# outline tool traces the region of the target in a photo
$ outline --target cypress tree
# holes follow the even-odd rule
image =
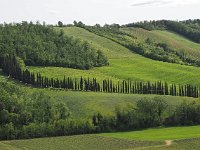
[[[80,90],[83,91],[83,79],[81,75],[80,82]]]

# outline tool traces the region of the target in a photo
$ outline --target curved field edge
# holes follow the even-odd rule
[[[172,49],[178,52],[179,51],[184,53],[187,57],[197,60],[200,58],[200,44],[193,42],[182,36],[176,33],[166,30],[156,30],[148,31],[144,29],[138,28],[121,28],[120,30],[126,33],[135,37],[142,42],[145,42],[146,39],[149,38],[154,41],[158,42],[165,43]]]
[[[45,150],[66,150],[64,149],[76,150],[80,149],[85,150],[116,150],[127,149],[125,150],[132,149],[136,149],[159,150],[166,149],[173,150],[187,150],[189,149],[198,150],[200,145],[200,137],[196,138],[196,136],[190,136],[190,134],[189,134],[183,138],[176,138],[176,140],[171,140],[165,141],[164,139],[160,140],[145,140],[145,139],[142,134],[140,140],[139,140],[115,137],[103,136],[99,134],[93,134],[91,135],[84,135],[66,136],[60,137],[44,138],[40,138],[25,140],[0,141],[0,146],[1,150],[36,150],[40,149]],[[186,128],[190,128],[190,127],[179,127],[179,131],[182,128],[186,133],[190,133],[192,131],[190,130],[184,130]],[[163,132],[158,131],[162,134],[166,135],[165,130],[170,130],[167,128],[162,128]],[[169,135],[168,134],[169,139],[173,139],[174,135],[173,134]],[[157,134],[151,133],[152,138],[153,137],[157,136]],[[160,129],[148,129],[151,130],[162,130]],[[133,131],[132,134],[133,134],[138,131]],[[173,129],[177,131],[177,127]],[[142,132],[147,132],[145,129],[144,131],[140,131]],[[194,130],[195,127],[191,127]],[[147,135],[149,137],[148,133],[146,133]],[[181,133],[177,134],[181,135]]]
[[[67,36],[71,36],[75,38],[78,38],[89,43],[90,43],[93,48],[102,50],[105,55],[110,59],[119,59],[123,57],[131,57],[129,56],[133,53],[126,48],[112,41],[107,39],[107,38],[102,37],[92,33],[82,28],[77,27],[73,27],[57,28],[56,26],[55,30],[60,31],[58,30],[63,30],[64,32]]]
[[[78,119],[91,119],[91,118],[94,114],[99,112],[103,114],[104,115],[114,115],[116,107],[119,107],[126,108],[130,106],[134,106],[138,100],[142,99],[146,97],[150,99],[152,99],[156,97],[158,97],[158,95],[147,95],[129,94],[107,93],[85,92],[71,91],[58,89],[42,88],[35,88],[28,85],[25,85],[21,83],[6,77],[6,76],[1,75],[2,72],[0,70],[0,81],[7,82],[16,86],[21,87],[19,88],[23,90],[28,94],[32,94],[36,92],[41,92],[49,96],[52,100],[57,101],[64,102],[70,110],[71,112],[71,117]],[[165,96],[161,96],[162,99],[166,101],[170,105],[175,105],[179,104],[184,101],[191,101],[198,100],[198,99],[186,97]]]
[[[172,144],[168,146],[155,146],[146,148],[144,149],[153,150],[163,150],[163,147],[166,150],[190,150],[188,149],[195,150],[199,150],[200,144],[200,138],[191,138],[193,139],[188,139],[180,140],[172,141]]]
[[[147,129],[139,131],[122,132],[110,133],[104,133],[98,135],[109,137],[124,139],[135,140],[154,141],[175,140],[179,140],[195,138],[200,138],[200,126],[187,126],[185,127],[178,127],[160,128],[155,128]]]
[[[78,149],[85,150],[112,150],[129,149],[146,147],[158,145],[163,145],[164,143],[165,142],[157,141],[153,141],[155,142],[149,141],[139,141],[120,139],[108,137],[103,137],[95,135],[78,135],[76,136],[55,137],[53,138],[41,138],[28,140],[4,141],[0,142],[0,146],[4,144],[4,147],[0,147],[1,149],[2,150],[20,150],[24,149],[29,150],[41,150],[39,149],[46,150],[64,150],[68,149],[73,150],[80,150]]]
[[[110,65],[105,67],[94,68],[86,71],[82,71],[74,69],[63,68],[49,67],[46,68],[42,67],[30,67],[31,70],[40,72],[44,75],[49,77],[62,78],[65,76],[73,76],[80,77],[82,74],[87,77],[94,77],[101,80],[103,77],[107,79],[108,78],[115,80],[121,80],[146,81],[150,81],[152,82],[160,80],[164,82],[165,80],[169,83],[184,84],[189,84],[194,85],[200,87],[199,72],[200,74],[200,67],[186,66],[177,64],[173,64],[159,61],[152,60],[139,55],[132,52],[126,48],[108,39],[94,34],[84,29],[76,27],[65,27],[63,28],[55,28],[58,30],[62,29],[67,36],[73,36],[82,40],[87,41],[93,46],[102,49],[109,59]],[[73,74],[69,73],[73,71]]]

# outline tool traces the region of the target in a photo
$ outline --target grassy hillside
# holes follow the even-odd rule
[[[190,127],[179,127],[150,129],[146,130],[129,132],[115,133],[98,134],[90,135],[83,135],[62,137],[48,138],[42,138],[27,140],[0,141],[0,146],[1,150],[24,150],[22,149],[31,150],[36,150],[40,149],[45,150],[55,150],[53,149],[61,150],[65,150],[66,148],[72,150],[76,150],[80,149],[87,150],[103,150],[101,149],[109,150],[136,149],[159,150],[165,149],[174,150],[185,150],[189,149],[198,150],[200,145],[200,138],[199,140],[200,135],[198,131],[200,130],[200,126],[194,126]]]
[[[92,115],[95,113],[100,112],[105,115],[113,115],[116,107],[120,107],[124,108],[130,106],[134,106],[137,101],[145,97],[152,99],[158,95],[142,95],[122,94],[106,93],[84,92],[71,91],[55,89],[51,89],[33,88],[29,86],[26,85],[26,86],[18,82],[16,82],[2,75],[2,72],[0,72],[0,81],[2,81],[10,83],[20,87],[23,91],[24,89],[26,93],[31,94],[35,92],[41,92],[49,96],[55,101],[61,101],[67,104],[67,105],[71,112],[71,116],[78,119],[88,118],[91,119]],[[188,101],[197,100],[197,99],[186,97],[185,97],[184,97],[162,96],[163,99],[167,101],[170,105],[175,105],[180,103],[185,100]]]
[[[46,66],[59,66],[73,68],[85,69],[89,69],[92,67],[97,66],[95,67],[107,65],[107,60],[100,50],[95,49],[91,48],[89,44],[85,42],[80,42],[82,41],[66,36],[64,36],[63,32],[56,32],[52,27],[44,25],[25,22],[15,24],[5,24],[4,26],[0,26],[0,55],[1,57],[7,54],[14,54],[21,58],[27,65]]]
[[[58,28],[56,26],[55,30],[60,31],[62,29],[66,35],[75,37],[81,39],[90,43],[93,47],[94,48],[100,49],[105,53],[108,58],[112,59],[119,58],[130,57],[131,53],[133,53],[129,51],[129,50],[122,46],[103,37],[98,36],[84,29],[76,27],[72,27]]]
[[[119,139],[107,137],[102,137],[95,135],[81,135],[79,136],[60,137],[52,138],[46,138],[38,139],[28,140],[10,141],[0,142],[0,146],[2,145],[5,147],[1,147],[1,150],[20,150],[24,149],[29,150],[39,150],[37,149],[44,150],[56,150],[54,149],[60,150],[64,150],[68,149],[73,150],[112,150],[129,149],[143,147],[158,145],[160,145],[164,143],[165,142],[152,142],[138,141]]]
[[[169,31],[163,30],[164,31],[159,30],[155,30],[149,31],[144,29],[136,28],[122,28],[121,31],[123,31],[131,35],[136,37],[143,42],[145,42],[146,39],[149,38],[158,42],[162,42],[167,44],[172,49],[179,52],[183,52],[187,57],[197,60],[200,58],[200,44],[193,42],[189,40],[184,37]]]
[[[108,137],[118,138],[127,139],[137,140],[152,141],[170,140],[177,140],[193,138],[200,138],[200,126],[191,126],[187,127],[179,127],[161,128],[150,129],[138,131],[123,132],[111,133],[100,134],[100,135]]]
[[[200,139],[198,138],[196,139],[189,139],[177,141],[172,142],[173,144],[169,146],[163,146],[165,147],[161,146],[155,146],[147,148],[149,150],[163,150],[163,148],[166,150],[186,150],[190,149],[195,150],[199,150],[200,143]]]
[[[200,82],[199,78],[200,68],[197,67],[174,64],[152,60],[132,52],[126,48],[106,38],[99,36],[80,28],[74,27],[65,27],[63,32],[69,36],[74,36],[88,42],[96,49],[101,49],[106,54],[109,59],[110,64],[109,66],[94,68],[90,70],[82,70],[58,67],[29,67],[31,71],[38,72],[48,77],[63,79],[63,76],[68,76],[78,78],[81,76],[90,78],[95,77],[99,80],[106,79],[113,79],[113,81],[123,80],[144,81],[166,81],[170,83],[190,84],[200,86]],[[56,138],[49,138],[30,140],[0,142],[0,149],[9,149],[13,150],[26,149],[38,149],[39,144],[41,149],[66,149],[67,146],[71,149],[130,149],[143,146],[150,148],[154,145],[165,146],[163,140],[170,139],[171,140],[200,137],[197,131],[199,130],[199,126],[197,127],[193,127],[157,129],[152,129],[140,131],[120,133],[115,133],[96,135],[77,136]],[[31,94],[35,92],[41,92],[48,96],[55,101],[62,101],[67,105],[71,112],[71,117],[80,120],[85,118],[90,119],[94,113],[100,112],[104,115],[113,115],[115,111],[116,107],[120,107],[125,108],[134,106],[138,100],[147,97],[152,100],[157,95],[136,95],[122,94],[104,93],[84,92],[70,91],[58,89],[49,89],[35,88],[12,80],[6,77],[0,71],[0,81],[4,81],[21,87],[26,93]],[[175,105],[180,103],[185,100],[186,101],[198,100],[193,98],[181,97],[163,96],[161,97],[171,105]],[[164,31],[152,31],[158,38],[164,35],[163,40],[166,39]],[[173,146],[179,146],[184,143],[177,140]],[[173,39],[173,33],[167,33],[165,34]],[[200,144],[198,140],[194,141],[190,141],[196,145]],[[181,46],[181,37],[177,37],[180,41],[176,40]],[[154,140],[157,142],[146,142],[144,141]],[[193,44],[188,41],[188,46]],[[145,142],[138,142],[139,139]],[[123,139],[118,139],[118,137],[123,137]],[[60,28],[56,28],[56,30],[60,30]],[[106,143],[103,145],[98,143]],[[161,143],[157,140],[162,140]],[[183,134],[184,131],[187,134]],[[193,49],[195,50],[195,45]]]
[[[107,79],[110,78],[115,80],[128,79],[135,81],[156,81],[160,80],[162,81],[166,81],[170,83],[185,84],[189,84],[196,85],[200,87],[200,83],[199,76],[200,68],[198,67],[186,66],[177,64],[173,64],[159,61],[155,61],[141,56],[130,51],[124,47],[110,40],[103,37],[98,36],[85,30],[81,28],[73,27],[62,28],[64,31],[64,33],[70,36],[74,36],[83,40],[90,42],[92,46],[96,47],[100,47],[105,52],[109,59],[110,65],[105,67],[95,68],[87,71],[83,71],[65,68],[41,67],[30,67],[30,69],[36,72],[40,72],[44,75],[51,77],[59,78],[63,79],[63,76],[69,76],[78,77],[82,76],[87,77],[95,77],[100,80],[103,78]]]

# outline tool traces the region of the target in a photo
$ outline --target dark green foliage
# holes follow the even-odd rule
[[[63,23],[60,21],[58,21],[58,25],[59,27],[63,27]]]
[[[171,108],[161,97],[156,97],[152,100],[148,100],[147,98],[142,99],[137,102],[136,107],[130,107],[124,110],[116,109],[116,116],[104,116],[100,113],[95,114],[91,119],[91,121],[86,120],[82,121],[77,121],[70,117],[70,111],[64,103],[56,102],[49,97],[40,92],[29,94],[27,92],[12,84],[4,82],[0,82],[0,139],[11,139],[30,138],[50,136],[65,135],[84,134],[89,133],[128,130],[133,130],[158,126],[187,125],[193,125],[200,124],[199,114],[200,116],[200,105],[198,102],[186,103],[185,102],[175,108]],[[144,94],[145,93],[163,94],[165,90],[162,88],[169,86],[166,84],[165,86],[160,82],[143,84],[142,82],[131,83],[131,81],[123,81],[120,85],[113,86],[111,80],[104,80],[105,87],[105,91],[110,92],[114,92],[114,87],[116,87],[116,92],[130,93],[131,92]],[[39,74],[37,83],[41,87],[47,87],[47,84],[59,87],[64,87],[72,89],[76,87],[71,78],[64,78],[64,81],[55,80],[51,81],[46,79]],[[83,87],[90,91],[91,90],[95,91],[96,79],[92,80],[88,79],[83,83]],[[180,91],[184,90],[183,95],[191,94],[194,88],[188,85],[184,87],[180,86]],[[177,85],[171,86],[172,94],[177,95],[176,91]],[[77,81],[77,90],[79,87]],[[29,72],[27,69],[25,72]]]
[[[200,123],[200,103],[196,101],[192,102],[183,102],[175,107],[175,108],[169,105],[160,97],[156,97],[152,100],[145,98],[138,101],[136,106],[132,108],[127,108],[122,110],[118,109],[117,108],[115,116],[107,117],[100,115],[102,114],[94,115],[93,118],[93,124],[98,132],[122,131],[129,130],[135,130],[148,128],[152,127],[167,126],[174,126],[195,125],[199,125]],[[101,116],[99,120],[98,116]]]
[[[165,114],[167,108],[167,104],[164,100],[159,97],[154,98],[156,99],[150,100],[146,99],[142,99],[138,101],[136,107],[132,108],[128,108],[123,110],[117,109],[116,112],[115,116],[111,117],[105,117],[101,115],[101,119],[98,119],[96,115],[93,116],[93,120],[94,120],[95,117],[97,121],[96,122],[92,121],[95,127],[96,125],[96,130],[101,131],[110,131],[133,130],[146,128],[159,126],[164,124],[164,112]]]
[[[183,102],[182,104],[178,105],[175,109],[175,111],[171,113],[171,115],[165,119],[165,122],[164,122],[166,126],[170,126],[185,125],[199,125],[200,123],[200,117],[199,119],[200,111],[200,103],[198,102]]]
[[[130,23],[122,26],[123,27],[136,27],[145,29],[150,31],[151,30],[162,30],[166,29],[166,24],[167,20],[162,20],[156,21],[155,20],[151,21],[147,22],[149,21],[143,21],[134,23]]]
[[[5,24],[2,26],[0,26],[0,55],[9,54],[14,54],[23,59],[26,65],[50,66],[58,66],[74,68],[85,69],[89,69],[95,66],[103,66],[108,64],[108,60],[104,55],[98,51],[90,47],[91,46],[87,43],[71,37],[65,36],[63,31],[58,32],[54,31],[53,27],[39,24],[39,23],[35,24],[31,23],[23,22],[21,24],[17,23],[18,24]],[[62,22],[59,22],[59,26],[62,26]]]
[[[200,33],[199,29],[196,29],[191,27],[186,24],[180,22],[168,21],[166,25],[168,29],[178,33],[190,39],[195,42],[200,43]],[[199,25],[200,27],[200,24]]]
[[[97,53],[97,61],[95,65],[95,66],[99,67],[104,66],[109,64],[106,57],[105,56],[102,51],[98,50]]]
[[[27,94],[27,92],[12,84],[4,82],[0,82],[0,139],[8,140],[9,139],[33,138],[38,137],[54,136],[63,135],[82,134],[94,132],[94,126],[86,120],[84,121],[77,121],[73,120],[70,116],[70,111],[65,104],[61,102],[57,102],[49,97],[40,92],[35,92],[32,94]]]
[[[158,30],[167,29],[173,31],[182,35],[198,43],[200,43],[200,30],[199,32],[200,26],[200,21],[199,19],[195,19],[195,20],[178,21],[170,21],[168,20],[152,21],[149,22],[147,21],[135,23],[131,23],[123,26],[126,27],[138,27],[143,28],[149,30],[155,30],[160,29]]]
[[[85,79],[82,77],[79,79],[73,79],[69,77],[64,77],[64,79],[62,80],[56,79],[50,78],[52,79],[48,79],[48,77],[43,76],[39,73],[35,76],[35,72],[31,72],[27,69],[26,68],[23,72],[19,64],[17,57],[12,55],[5,55],[2,60],[2,68],[3,72],[13,78],[23,82],[23,83],[30,84],[36,87],[49,88],[49,87],[58,88],[68,89],[78,91],[88,91],[101,92],[114,93],[137,94],[151,94],[164,95],[181,96],[185,96],[197,98],[199,97],[199,90],[198,88],[188,84],[188,85],[183,86],[181,85],[177,86],[173,84],[169,86],[167,82],[163,83],[160,81],[153,83],[149,82],[145,83],[143,82],[139,82],[127,81],[123,80],[122,83],[118,82],[117,84],[112,82],[112,80],[103,80],[101,85],[96,79],[96,78],[91,79],[89,78]]]
[[[170,48],[167,44],[163,43],[158,43],[155,41],[149,38],[146,39],[145,42],[141,43],[141,42],[137,40],[137,38],[130,34],[125,32],[120,31],[119,28],[121,26],[113,25],[104,25],[104,27],[98,26],[97,25],[93,26],[89,26],[85,25],[82,23],[81,25],[77,24],[74,24],[77,26],[83,28],[100,36],[102,36],[111,40],[129,49],[134,52],[144,56],[152,59],[166,62],[182,64],[198,66],[200,65],[200,61],[198,60],[194,60],[187,57],[184,53],[178,52]],[[160,28],[164,26],[165,26],[166,22],[170,23],[166,21],[158,21],[156,22],[145,22],[133,24],[127,25],[127,27],[132,26],[137,27],[141,27],[146,28],[142,26],[147,24],[149,28],[152,23],[152,29],[157,29],[156,27]]]

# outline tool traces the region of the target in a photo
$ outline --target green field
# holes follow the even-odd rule
[[[155,97],[157,97],[157,95],[148,95],[128,94],[106,93],[85,92],[71,91],[56,89],[51,89],[33,88],[29,86],[25,86],[22,84],[18,82],[14,82],[13,80],[7,78],[7,77],[0,75],[0,81],[10,82],[10,83],[14,84],[24,90],[28,93],[31,94],[34,92],[41,92],[51,97],[51,99],[55,100],[56,101],[61,101],[67,104],[71,112],[71,116],[76,118],[79,119],[83,118],[87,118],[91,119],[92,115],[94,115],[94,113],[100,112],[105,115],[113,115],[115,111],[116,107],[120,107],[125,108],[130,106],[134,106],[137,101],[145,97],[149,97],[147,98],[152,99]],[[161,97],[171,105],[175,105],[180,103],[184,101],[188,101],[199,100],[193,98],[185,97],[163,96]]]
[[[200,126],[191,126],[187,127],[178,127],[162,128],[148,129],[140,131],[123,132],[111,133],[107,133],[101,134],[99,135],[106,136],[116,138],[129,139],[136,140],[153,141],[170,140],[177,140],[193,138],[200,138]]]
[[[198,138],[196,139],[189,139],[177,141],[172,142],[172,145],[168,146],[155,146],[147,148],[145,149],[152,150],[164,150],[162,149],[169,150],[190,150],[188,149],[195,150],[199,150],[200,144],[200,139]]]
[[[200,82],[199,78],[200,68],[198,67],[175,64],[152,60],[132,52],[126,48],[106,38],[96,35],[81,28],[75,27],[66,27],[61,29],[63,29],[65,34],[89,42],[94,47],[103,51],[109,59],[110,65],[108,66],[94,68],[90,70],[82,70],[58,67],[37,67],[29,66],[30,71],[39,72],[43,75],[49,77],[63,79],[64,76],[78,78],[82,76],[85,78],[89,77],[90,78],[94,77],[100,81],[104,79],[111,79],[115,82],[119,80],[148,81],[154,82],[160,80],[164,82],[180,84],[191,84],[200,87]],[[165,128],[149,129],[138,131],[107,133],[91,135],[83,135],[63,137],[48,138],[44,138],[28,140],[0,141],[0,150],[36,150],[40,149],[45,150],[86,149],[100,149],[108,150],[113,149],[157,149],[189,149],[192,144],[192,149],[197,149],[200,145],[200,126],[194,126],[190,127],[177,127]],[[98,112],[102,113],[104,115],[114,115],[116,107],[126,108],[134,106],[138,100],[140,100],[145,97],[152,99],[158,96],[156,95],[119,94],[111,93],[100,93],[90,92],[70,91],[58,89],[48,89],[36,88],[21,83],[8,78],[0,71],[0,81],[5,81],[20,87],[22,89],[29,94],[36,92],[41,92],[48,96],[55,101],[61,101],[65,103],[71,112],[71,117],[77,119],[91,119],[92,115]],[[194,43],[176,34],[166,31],[148,31],[140,29],[123,29],[137,37],[142,41],[144,37],[149,36],[159,41],[166,41],[169,45],[177,50],[177,51],[182,50],[192,58],[200,58],[200,51],[199,44]],[[177,105],[184,101],[200,100],[186,97],[161,96],[163,100],[167,101],[169,105]],[[172,145],[167,146],[164,140],[172,140]],[[60,28],[56,28],[56,30],[60,30]]]
[[[46,67],[28,67],[35,72],[39,72],[43,75],[50,77],[58,78],[63,79],[64,76],[69,76],[79,78],[82,76],[86,78],[89,77],[94,77],[101,81],[103,79],[112,79],[116,81],[126,79],[124,80],[143,81],[152,81],[152,82],[160,80],[162,81],[166,81],[170,83],[185,84],[190,84],[195,85],[200,87],[200,82],[199,77],[200,69],[199,67],[187,66],[177,64],[173,64],[164,62],[156,61],[143,57],[130,51],[124,47],[110,40],[103,37],[98,36],[83,29],[75,27],[67,27],[63,29],[66,35],[74,36],[75,37],[87,41],[92,44],[92,46],[102,49],[109,59],[110,65],[105,67],[101,67],[90,69],[92,70],[85,70],[87,71],[66,68]],[[56,29],[59,30],[59,28]]]
[[[23,149],[30,150],[55,150],[53,149],[62,150],[68,149],[72,150],[76,150],[80,149],[87,150],[110,150],[133,149],[145,149],[149,150],[160,149],[165,149],[182,150],[191,149],[198,150],[200,143],[200,126],[193,126],[189,127],[180,127],[162,128],[158,128],[145,130],[128,132],[99,134],[89,135],[67,136],[62,137],[46,138],[42,138],[27,140],[0,141],[1,150],[25,150]]]
[[[67,150],[65,149],[74,150],[111,150],[128,149],[151,146],[163,144],[164,142],[135,141],[131,140],[119,139],[107,137],[103,137],[96,135],[81,135],[77,136],[60,137],[50,138],[44,138],[28,140],[10,141],[0,142],[0,147],[2,144],[1,150],[20,150],[24,149],[29,150],[56,150],[54,149],[61,150]]]
[[[129,51],[129,50],[122,46],[108,39],[94,34],[84,29],[76,27],[66,27],[64,28],[54,28],[58,31],[62,29],[66,35],[71,36],[75,37],[73,38],[78,38],[84,41],[86,41],[92,45],[92,47],[94,47],[101,50],[105,53],[107,57],[111,59],[115,59],[126,58],[131,56],[132,52]]]
[[[63,30],[67,35],[74,36],[83,40],[90,42],[93,46],[98,47],[105,52],[109,59],[110,65],[105,67],[100,67],[94,68],[90,70],[81,70],[68,68],[56,67],[28,67],[35,72],[39,72],[43,75],[50,77],[56,78],[63,79],[64,76],[68,76],[78,78],[82,76],[86,78],[88,77],[92,78],[93,77],[100,81],[104,79],[113,79],[113,81],[116,81],[124,79],[128,80],[129,79],[135,81],[166,81],[170,83],[185,84],[189,83],[200,87],[200,82],[199,77],[200,69],[199,67],[187,66],[176,64],[172,64],[164,62],[155,61],[141,56],[137,54],[133,53],[124,47],[114,42],[103,37],[98,36],[85,30],[81,28],[73,27],[67,27]],[[119,106],[123,107],[132,106],[134,105],[136,101],[145,97],[154,98],[156,95],[138,95],[120,94],[104,93],[84,92],[64,91],[66,90],[38,89],[29,87],[29,88],[22,86],[28,93],[32,93],[36,91],[41,91],[48,95],[53,99],[57,101],[61,101],[65,102],[72,112],[72,116],[80,118],[90,118],[94,113],[99,112],[106,115],[111,115],[115,112],[115,108]],[[185,100],[193,100],[193,98],[189,98],[166,96],[162,97],[171,104],[176,104]],[[4,78],[3,76],[0,76],[0,80]],[[61,28],[57,28],[58,31]]]
[[[136,28],[122,28],[121,31],[123,31],[135,37],[142,42],[143,42],[148,38],[149,38],[157,42],[167,43],[166,44],[171,48],[176,51],[179,51],[184,52],[187,57],[194,59],[199,59],[200,55],[200,44],[193,42],[180,35],[177,34],[169,31],[164,31],[158,30],[148,31],[144,29]]]

